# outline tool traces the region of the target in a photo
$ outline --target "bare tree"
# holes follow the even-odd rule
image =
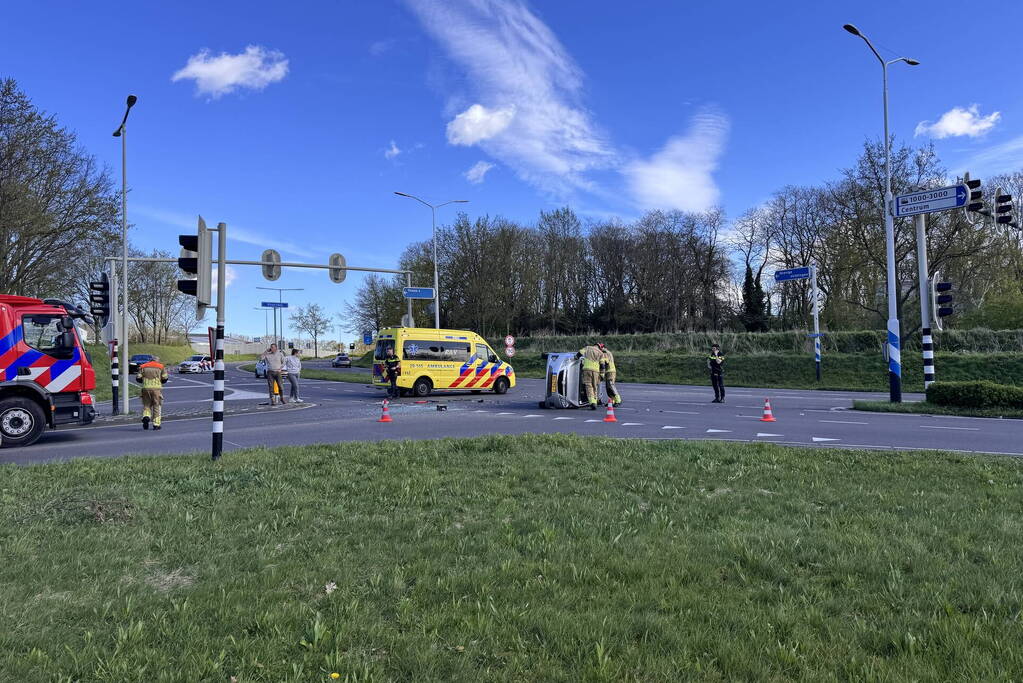
[[[292,324],[297,329],[308,334],[312,337],[314,346],[314,357],[318,357],[318,337],[330,331],[332,322],[330,318],[319,304],[311,303],[304,307],[299,307],[291,317]]]

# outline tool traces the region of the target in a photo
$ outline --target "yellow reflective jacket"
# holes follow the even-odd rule
[[[582,366],[582,370],[590,370],[600,372],[600,363],[603,357],[603,352],[597,347],[592,345],[585,347],[579,351],[583,361]]]
[[[135,379],[142,385],[143,389],[161,389],[163,384],[167,382],[169,378],[166,368],[160,363],[155,361],[151,361],[139,366]]]
[[[604,350],[601,364],[602,372],[606,376],[616,376],[616,367],[613,355],[610,351]]]

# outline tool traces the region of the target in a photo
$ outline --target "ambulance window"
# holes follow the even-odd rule
[[[492,355],[490,349],[486,345],[482,344],[476,344],[476,354],[477,358],[485,362],[489,362]]]
[[[23,331],[23,338],[26,344],[32,348],[53,357],[62,358],[71,358],[74,349],[62,346],[61,339],[64,330],[61,324],[61,316],[33,315],[35,316],[24,316],[22,325]]]
[[[396,340],[379,340],[377,343],[374,354],[374,358],[377,360],[381,360],[385,358],[387,348],[395,348]]]

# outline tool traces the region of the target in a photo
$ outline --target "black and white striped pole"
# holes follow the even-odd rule
[[[110,359],[112,392],[112,415],[119,415],[119,372],[118,349],[118,341],[115,337],[110,344]]]
[[[928,263],[926,237],[926,214],[921,213],[914,217],[916,235],[919,284],[919,295],[921,316],[922,350],[924,378],[924,385],[925,389],[935,381],[933,343],[930,316],[931,310],[930,293],[930,280],[928,276]]]
[[[224,414],[224,382],[225,378],[224,351],[225,310],[226,292],[226,224],[220,221],[216,229],[218,235],[217,272],[217,291],[214,370],[212,440],[211,456],[213,461],[219,460],[222,454],[223,448]]]

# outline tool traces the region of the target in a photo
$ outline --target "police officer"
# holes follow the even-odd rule
[[[715,343],[711,348],[711,352],[707,359],[707,366],[715,395],[715,399],[711,403],[723,403],[725,396],[725,388],[723,382],[723,363],[725,358],[720,352],[720,347]]]
[[[141,396],[143,408],[142,425],[144,430],[148,430],[151,421],[155,430],[161,430],[162,406],[162,385],[168,381],[169,376],[165,366],[160,363],[158,356],[153,356],[152,360],[139,366],[137,370],[136,381],[142,386]]]
[[[603,357],[603,350],[598,345],[589,345],[577,352],[576,358],[582,358],[582,382],[586,401],[591,410],[597,410],[600,376],[600,364]]]
[[[399,396],[399,390],[396,384],[397,378],[400,373],[400,360],[395,355],[394,346],[388,346],[382,364],[383,373],[390,384],[388,388],[388,397],[396,400]]]
[[[601,374],[605,384],[605,388],[609,401],[615,405],[620,405],[622,401],[620,394],[617,390],[616,385],[616,367],[613,354],[603,343],[598,343],[598,347],[603,351],[603,359],[601,363]]]

